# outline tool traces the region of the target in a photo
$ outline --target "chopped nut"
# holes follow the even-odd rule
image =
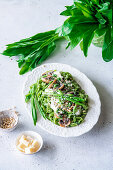
[[[14,126],[15,120],[13,117],[3,117],[5,118],[1,118],[1,121],[0,128],[7,129],[8,128],[12,128]]]

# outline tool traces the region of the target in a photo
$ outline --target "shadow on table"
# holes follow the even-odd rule
[[[34,154],[34,159],[37,158],[41,160],[42,161],[44,162],[42,163],[46,163],[46,162],[54,159],[56,155],[56,149],[55,145],[51,142],[47,141],[48,142],[44,141],[42,148],[37,154]]]
[[[94,127],[89,133],[90,134],[99,133],[99,131],[103,128],[107,128],[108,124],[113,123],[110,121],[113,121],[113,120],[110,120],[110,114],[112,111],[112,103],[113,99],[111,95],[106,88],[96,82],[93,82],[96,87],[100,97],[101,103],[101,113],[99,119],[97,123]]]

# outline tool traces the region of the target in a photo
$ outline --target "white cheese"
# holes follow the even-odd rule
[[[24,151],[26,147],[23,143],[21,143],[17,145],[18,150],[20,150],[21,152],[25,152]]]
[[[29,146],[29,142],[25,136],[23,134],[19,141],[20,144],[24,144],[27,148]]]
[[[27,154],[31,154],[32,152],[31,148],[32,149],[31,147],[27,147],[29,148],[25,148],[25,153]]]
[[[38,149],[38,148],[30,146],[31,147],[25,148],[25,153],[27,154],[31,154],[37,151]]]
[[[80,115],[80,110],[79,110],[74,114],[79,115]]]
[[[35,138],[32,144],[32,146],[38,149],[39,149],[40,146],[37,140]]]
[[[28,135],[26,139],[29,141],[29,144],[32,144],[34,140],[32,140],[34,139],[29,136]]]
[[[50,106],[54,111],[55,113],[57,111],[58,107],[62,106],[61,105],[61,103],[59,103],[59,100],[54,98],[54,97],[51,98],[51,102]]]
[[[46,88],[45,91],[45,93],[53,93],[53,90],[48,88]]]
[[[53,73],[57,75],[57,78],[62,78],[62,77],[59,71],[56,71]]]
[[[73,87],[72,86],[71,81],[66,80],[66,82],[68,85],[69,86]]]

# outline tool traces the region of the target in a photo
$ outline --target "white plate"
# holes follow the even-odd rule
[[[97,123],[100,113],[101,108],[101,104],[99,96],[97,91],[95,87],[91,81],[82,73],[78,70],[73,67],[70,66],[65,64],[55,63],[48,63],[50,64],[45,64],[38,67],[28,75],[27,79],[25,83],[23,93],[25,99],[25,95],[28,93],[29,89],[30,86],[38,80],[42,73],[43,73],[47,71],[48,70],[55,70],[67,72],[71,73],[72,75],[81,87],[81,88],[85,90],[86,94],[88,94],[89,98],[89,110],[85,118],[85,121],[81,124],[77,126],[68,128],[64,128],[57,125],[46,119],[46,121],[43,117],[42,118],[38,112],[38,117],[37,126],[38,126],[50,133],[59,136],[66,137],[70,137],[79,136],[87,132],[92,129],[95,124]],[[24,102],[29,114],[32,115],[31,112],[30,103],[26,103]]]

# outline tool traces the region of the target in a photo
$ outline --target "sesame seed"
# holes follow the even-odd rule
[[[5,117],[1,119],[1,121],[0,128],[7,129],[8,128],[12,128],[14,126],[15,120],[13,117]]]

